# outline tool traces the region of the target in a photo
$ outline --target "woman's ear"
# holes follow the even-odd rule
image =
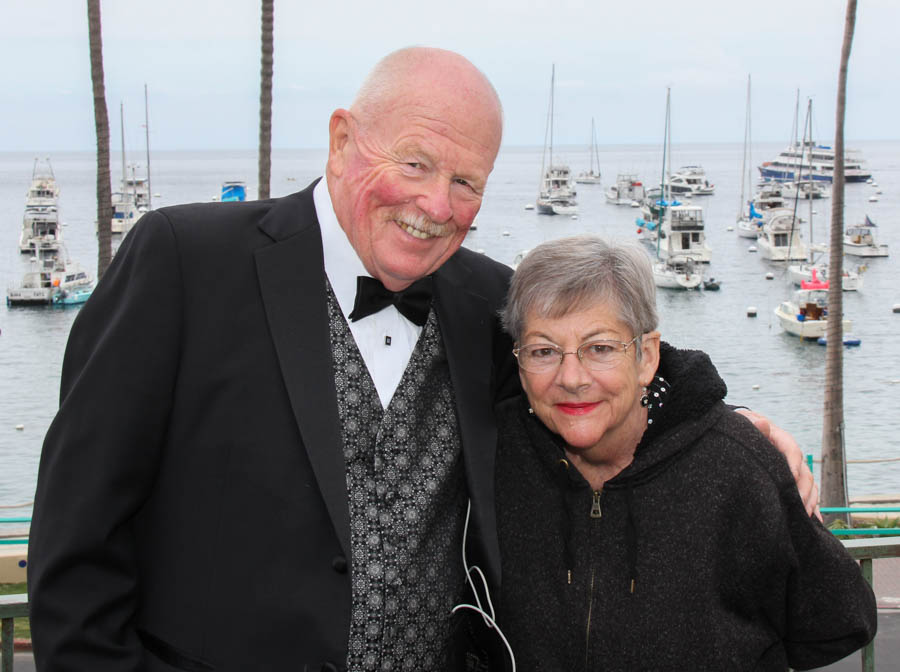
[[[657,330],[643,334],[640,341],[641,355],[639,381],[644,386],[649,385],[658,368],[660,356],[659,352],[660,346],[660,334]]]

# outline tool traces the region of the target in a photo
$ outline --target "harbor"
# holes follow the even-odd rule
[[[721,286],[718,292],[658,290],[662,337],[675,345],[707,350],[729,387],[728,402],[759,410],[794,435],[806,452],[819,459],[825,347],[784,332],[773,311],[795,291],[786,267],[750,251],[755,241],[738,236],[735,218],[740,206],[741,144],[673,145],[674,163],[703,165],[717,193],[691,201],[702,208],[706,239],[713,255],[703,271]],[[850,498],[900,493],[900,445],[895,418],[882,410],[900,389],[900,345],[896,339],[900,318],[891,308],[900,302],[896,255],[867,260],[862,291],[844,293],[844,310],[861,345],[844,349],[844,397]],[[502,147],[476,227],[463,244],[510,265],[524,251],[547,239],[589,232],[625,239],[636,238],[638,209],[609,204],[604,194],[620,172],[639,176],[648,187],[658,186],[661,145],[599,146],[601,184],[578,184],[578,216],[543,216],[525,206],[533,204],[541,176],[541,147]],[[18,505],[32,500],[42,439],[55,413],[65,341],[79,307],[1,307],[0,315],[0,465],[0,505]],[[153,208],[177,203],[218,200],[223,182],[255,174],[255,151],[205,152],[160,152],[154,155]],[[852,143],[865,157],[881,193],[877,202],[868,200],[877,188],[864,182],[846,185],[845,227],[864,222],[867,217],[878,224],[879,241],[900,252],[897,218],[900,211],[900,141]],[[53,154],[52,161],[60,192],[61,226],[70,255],[93,272],[96,261],[94,158],[91,152]],[[18,282],[30,263],[18,248],[24,195],[30,183],[34,156],[0,153],[0,212],[3,244],[0,253],[0,278],[6,288]],[[277,196],[298,190],[320,175],[325,161],[325,150],[275,151],[271,192]],[[826,243],[831,214],[830,199],[813,200],[813,242]],[[592,160],[589,146],[563,146],[555,150],[576,174],[589,168]],[[764,142],[752,149],[755,157],[775,155],[784,145]],[[797,212],[806,219],[810,202],[802,200]],[[247,179],[247,198],[255,198],[255,183]],[[748,307],[757,308],[757,317],[748,317]],[[848,255],[844,268],[857,266]],[[803,224],[803,235],[808,239],[809,225]]]

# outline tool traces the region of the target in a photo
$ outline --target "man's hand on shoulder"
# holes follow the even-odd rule
[[[821,522],[822,518],[819,510],[818,497],[818,490],[812,474],[807,464],[802,451],[792,435],[771,422],[765,417],[747,409],[734,409],[749,419],[756,427],[784,456],[795,480],[802,500],[809,515],[815,515]]]

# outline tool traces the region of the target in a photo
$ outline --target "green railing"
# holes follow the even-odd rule
[[[877,539],[853,539],[841,541],[855,559],[859,561],[864,578],[873,586],[873,562],[877,559],[900,557],[900,538],[879,538]],[[875,672],[875,655],[874,650],[875,646],[874,640],[861,650],[862,672]]]
[[[0,672],[13,672],[14,650],[14,618],[28,617],[28,601],[26,593],[15,595],[0,595]]]
[[[22,545],[27,544],[27,534],[21,536],[21,538],[0,538],[0,545]],[[28,517],[16,517],[12,518],[0,518],[0,524],[13,524],[20,523],[18,524],[26,523],[30,524],[32,518]]]
[[[13,640],[14,618],[28,617],[28,607],[27,594],[0,596],[0,672],[13,672]],[[842,540],[843,545],[860,564],[864,578],[873,585],[873,560],[885,558],[900,558],[900,538],[889,538]],[[823,513],[900,513],[900,507],[829,507],[821,509]],[[900,528],[858,528],[850,530],[832,530],[836,534],[900,534]],[[861,650],[863,672],[875,672],[874,644],[874,640]],[[8,522],[21,523],[30,519],[18,518],[16,519],[0,519],[0,523]]]

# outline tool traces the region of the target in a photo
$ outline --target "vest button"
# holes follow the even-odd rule
[[[336,556],[332,561],[331,565],[334,571],[340,574],[345,574],[347,571],[347,563],[346,559],[342,556]],[[323,670],[325,669],[323,666]]]

